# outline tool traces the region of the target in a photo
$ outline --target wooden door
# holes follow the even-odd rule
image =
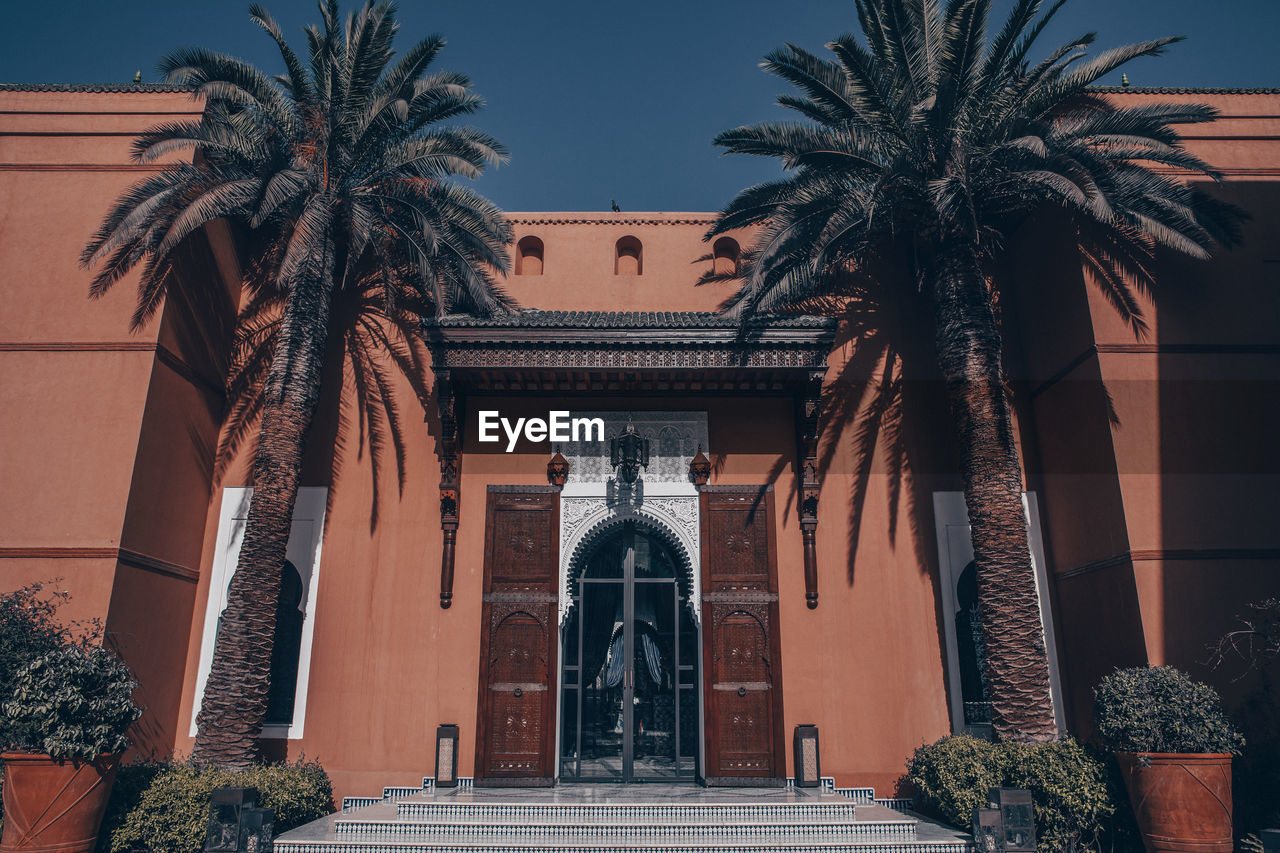
[[[706,782],[711,785],[783,785],[785,772],[776,562],[772,487],[725,487],[704,487],[701,497],[704,682],[706,709]]]
[[[487,507],[475,783],[479,785],[553,785],[554,777],[555,704],[557,661],[558,523],[559,491],[553,487],[521,486],[489,486]]]

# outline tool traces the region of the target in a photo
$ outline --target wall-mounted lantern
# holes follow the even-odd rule
[[[690,477],[695,486],[701,487],[708,483],[711,472],[711,464],[709,459],[703,452],[699,443],[696,455],[691,460],[689,464],[689,469]]]
[[[794,734],[794,751],[795,783],[796,787],[818,787],[821,783],[821,776],[819,756],[819,738],[817,725],[797,725]]]
[[[456,774],[459,733],[459,726],[451,724],[438,725],[436,747],[435,778],[435,786],[439,788],[449,788],[456,787],[458,783]]]
[[[553,456],[549,461],[547,465],[547,476],[550,483],[558,488],[563,488],[568,476],[570,469],[570,464],[557,447]]]
[[[629,422],[624,432],[610,441],[611,465],[617,470],[621,482],[629,485],[635,483],[639,476],[641,468],[647,469],[649,461],[649,440],[638,435],[633,424]]]

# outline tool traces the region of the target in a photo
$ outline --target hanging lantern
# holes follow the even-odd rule
[[[570,464],[568,461],[557,448],[553,456],[549,461],[547,465],[547,476],[550,483],[558,488],[563,488],[568,476],[570,469]]]
[[[691,460],[689,464],[689,470],[690,476],[694,484],[699,487],[707,484],[711,473],[711,464],[709,459],[703,452],[699,443],[696,455]]]
[[[641,468],[647,469],[649,461],[649,440],[636,434],[634,424],[629,422],[624,432],[611,440],[611,465],[618,471],[619,481],[629,485],[635,483],[639,476]]]

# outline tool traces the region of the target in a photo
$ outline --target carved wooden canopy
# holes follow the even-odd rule
[[[461,458],[457,398],[463,392],[644,393],[674,394],[728,392],[760,394],[790,394],[796,396],[801,482],[800,518],[804,539],[807,600],[811,608],[817,605],[816,529],[819,482],[816,462],[822,384],[836,331],[836,320],[810,316],[764,316],[743,324],[734,318],[707,312],[630,312],[552,311],[528,309],[487,318],[454,315],[423,319],[422,331],[431,353],[442,431],[438,447],[441,463],[441,523],[446,536],[442,559],[441,606],[448,607],[452,597],[453,547],[457,529]]]
[[[450,316],[425,320],[423,326],[436,373],[448,369],[455,383],[482,390],[580,392],[624,391],[675,392],[735,391],[778,392],[807,381],[809,372],[825,369],[835,332],[834,320],[809,316],[767,317],[742,326],[735,319],[704,312],[591,312],[526,310],[489,318]]]

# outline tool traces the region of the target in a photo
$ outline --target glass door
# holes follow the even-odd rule
[[[697,727],[696,632],[669,548],[656,539],[628,525],[604,539],[588,554],[574,584],[572,608],[564,629],[561,716],[561,777],[566,780],[601,781],[661,781],[696,777]]]

